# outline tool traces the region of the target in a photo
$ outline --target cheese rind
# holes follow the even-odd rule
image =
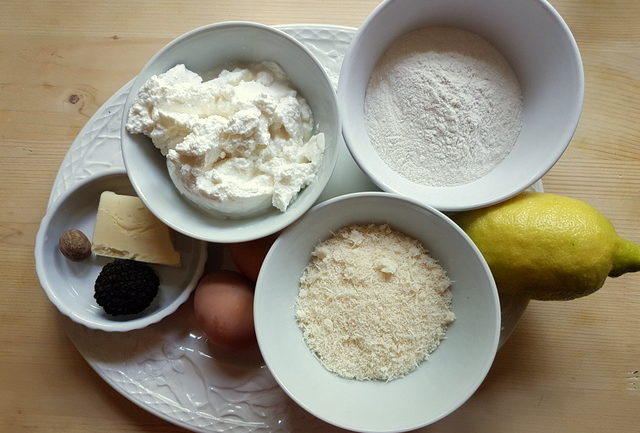
[[[100,197],[92,243],[92,252],[97,255],[172,266],[179,266],[181,261],[179,252],[174,249],[168,227],[154,216],[146,207],[138,197],[133,196],[119,195],[110,191],[104,191]]]

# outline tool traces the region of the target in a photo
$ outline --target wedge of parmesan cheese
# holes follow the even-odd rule
[[[168,227],[154,216],[146,207],[138,197],[133,196],[119,195],[110,191],[106,191],[101,194],[92,241],[92,252],[97,255],[172,266],[180,265],[180,254],[174,248]]]
[[[389,381],[403,376],[412,371],[432,353],[444,338],[447,327],[456,317],[451,310],[452,298],[449,288],[451,283],[444,269],[427,252],[420,242],[385,225],[371,225],[346,226],[326,240],[318,244],[312,253],[312,257],[301,278],[296,307],[296,318],[308,346],[328,370],[343,377],[360,380],[374,380]]]

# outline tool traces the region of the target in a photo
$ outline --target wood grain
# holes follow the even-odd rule
[[[47,300],[34,273],[33,243],[58,167],[78,131],[107,98],[134,76],[154,52],[178,34],[204,24],[227,20],[252,20],[268,24],[323,23],[358,26],[378,3],[374,0],[273,1],[241,0],[193,1],[3,0],[0,4],[0,198],[0,300],[0,431],[13,433],[78,432],[173,432],[184,431],[135,406],[108,386],[91,369],[64,334],[59,313]],[[532,302],[510,340],[499,353],[490,374],[475,396],[457,412],[433,426],[433,433],[470,432],[633,432],[640,426],[640,273],[609,280],[597,294],[570,302]],[[608,216],[623,236],[640,243],[640,60],[640,2],[636,0],[558,0],[552,2],[573,31],[584,59],[586,87],[583,115],[570,147],[544,180],[546,190],[586,200]]]

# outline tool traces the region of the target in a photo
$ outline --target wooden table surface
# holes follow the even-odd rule
[[[376,4],[377,0],[277,0],[157,1],[4,0],[0,1],[0,280],[0,432],[177,432],[181,429],[139,408],[110,387],[88,365],[64,333],[60,314],[45,296],[34,271],[33,244],[60,163],[77,133],[102,103],[133,76],[156,50],[179,34],[200,25],[227,20],[252,20],[267,24],[320,23],[359,26]],[[431,432],[640,432],[640,273],[609,280],[599,292],[571,302],[532,302],[510,340],[501,350],[485,382],[469,402],[451,416],[434,425]],[[640,0],[557,0],[552,2],[574,32],[584,60],[586,84],[584,111],[576,135],[562,159],[543,179],[547,191],[585,199],[609,217],[623,236],[640,243]]]

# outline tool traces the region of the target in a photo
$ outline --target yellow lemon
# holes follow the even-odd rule
[[[490,266],[498,288],[502,292],[522,295],[531,299],[546,300],[567,300],[591,294],[602,286],[608,276],[616,277],[626,273],[640,270],[640,246],[620,237],[609,220],[595,209],[583,201],[550,193],[524,192],[509,200],[489,207],[456,214],[453,218],[474,241]]]

